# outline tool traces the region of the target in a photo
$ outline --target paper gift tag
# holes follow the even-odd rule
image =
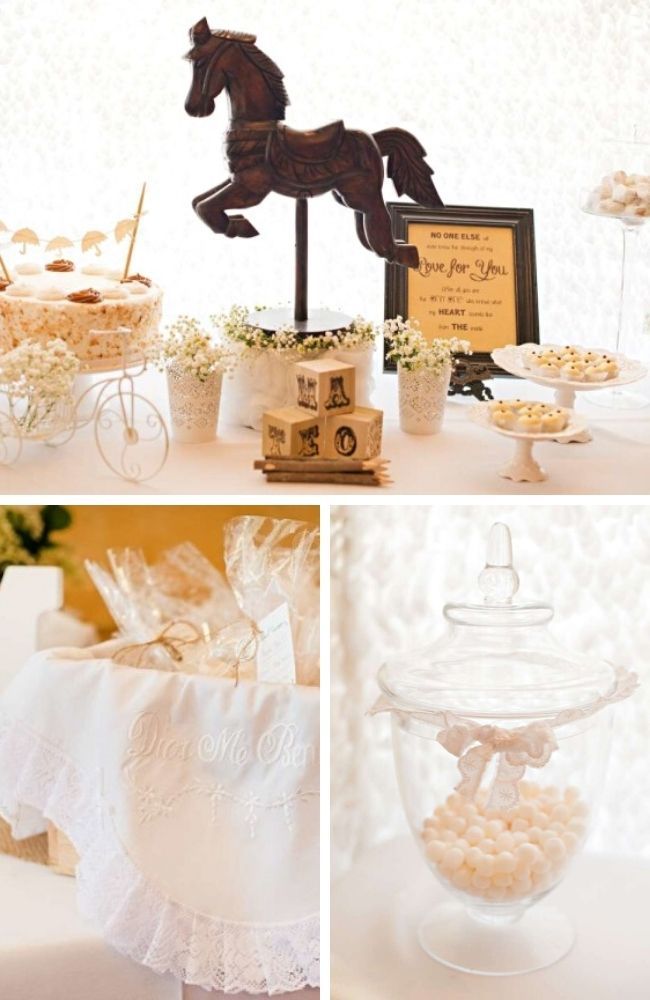
[[[286,601],[258,622],[258,626],[261,630],[257,654],[257,681],[273,683],[296,683],[296,670],[288,605]]]

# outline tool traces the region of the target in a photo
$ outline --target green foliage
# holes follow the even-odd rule
[[[42,507],[0,507],[0,577],[7,567],[13,565],[30,565],[47,564],[62,565],[65,569],[68,563],[65,550],[54,535],[69,528],[72,522],[72,516],[68,508],[60,505],[46,505]]]

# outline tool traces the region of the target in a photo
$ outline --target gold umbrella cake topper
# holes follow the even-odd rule
[[[64,249],[80,245],[82,252],[94,250],[97,256],[101,255],[100,245],[109,239],[108,233],[99,229],[90,229],[80,238],[70,238],[64,235],[58,235],[51,238],[40,238],[35,230],[27,227],[22,227],[12,231],[4,222],[0,221],[0,232],[12,233],[11,242],[21,247],[20,254],[26,254],[28,245],[38,247],[43,245],[46,252],[60,253]],[[136,213],[131,217],[119,220],[112,229],[116,244],[122,242],[126,237],[130,237],[123,277],[127,277],[130,269],[140,218],[144,213],[143,208],[146,186],[146,182],[142,187]],[[7,281],[12,281],[6,266],[0,255],[0,268]]]
[[[22,244],[21,254],[26,254],[27,245],[39,245],[40,241],[36,233],[31,228],[22,228],[14,232],[11,242],[13,243]]]

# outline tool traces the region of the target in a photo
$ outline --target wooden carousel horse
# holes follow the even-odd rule
[[[306,214],[306,198],[332,191],[337,201],[355,211],[357,235],[363,245],[391,263],[416,268],[420,265],[417,247],[394,239],[389,215],[381,192],[384,178],[383,157],[388,156],[387,171],[399,196],[405,194],[424,207],[440,207],[442,203],[431,178],[432,171],[424,159],[426,152],[415,137],[401,128],[390,128],[371,134],[346,128],[341,120],[312,131],[296,131],[283,124],[289,101],[280,68],[255,45],[255,35],[225,30],[212,31],[204,17],[190,31],[192,47],[186,57],[192,63],[193,79],[184,107],[189,115],[203,118],[213,113],[217,96],[225,89],[230,101],[230,125],[226,139],[226,151],[231,177],[192,200],[196,213],[213,231],[231,237],[253,237],[259,233],[243,214],[227,214],[227,210],[255,207],[272,191],[297,199]]]

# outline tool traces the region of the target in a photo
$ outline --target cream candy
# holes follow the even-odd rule
[[[57,301],[64,300],[66,297],[64,292],[60,288],[52,287],[46,287],[39,290],[36,297],[41,301]]]
[[[94,276],[109,276],[109,269],[105,266],[94,264],[90,264],[88,265],[84,265],[80,270],[82,274]]]
[[[34,293],[34,289],[32,285],[25,283],[11,283],[5,290],[4,294],[12,297],[23,298],[31,297]]]
[[[586,207],[588,211],[598,214],[624,216],[642,222],[646,216],[650,216],[650,175],[628,174],[624,171],[620,170],[603,178],[600,184],[588,197]]]
[[[436,808],[432,817],[424,821],[422,833],[425,853],[441,878],[456,888],[489,901],[516,901],[547,891],[559,880],[567,863],[583,841],[586,830],[584,820],[588,813],[577,788],[569,787],[563,792],[556,787],[520,782],[520,802],[510,811],[487,809],[487,793],[482,789],[472,803],[456,792],[448,796],[444,806]]]
[[[37,263],[31,262],[18,263],[14,268],[15,272],[20,275],[33,275],[42,273],[43,267]]]

